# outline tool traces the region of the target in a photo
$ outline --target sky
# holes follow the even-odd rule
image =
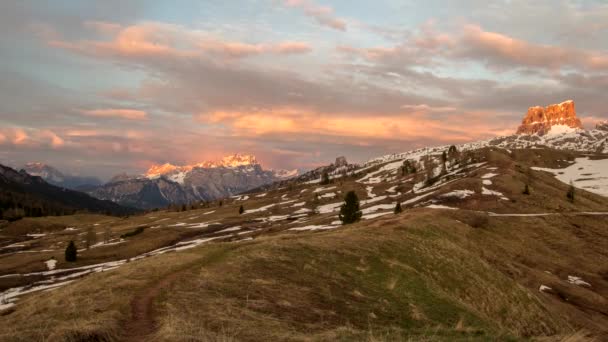
[[[608,5],[605,1],[435,0],[387,0],[365,1],[343,0],[3,0],[0,7],[0,163],[17,166],[34,161],[47,163],[72,174],[97,176],[106,179],[118,173],[140,174],[152,165],[162,163],[187,164],[216,159],[235,152],[254,154],[265,168],[310,168],[328,163],[343,155],[353,162],[363,162],[371,157],[432,145],[455,144],[514,133],[529,107],[575,100],[578,115],[588,129],[608,115],[605,99],[608,89]]]

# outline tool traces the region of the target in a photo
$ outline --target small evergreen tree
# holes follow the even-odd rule
[[[343,225],[354,223],[358,221],[361,218],[362,214],[359,208],[359,199],[354,191],[350,191],[346,194],[344,202],[341,207],[340,211],[339,218],[342,221]]]
[[[222,207],[223,203],[221,199],[219,202],[219,207]]]
[[[321,180],[320,184],[322,185],[326,185],[330,183],[330,180],[329,175],[327,171],[325,171],[322,173]]]
[[[573,203],[575,199],[575,189],[573,184],[571,180],[570,182],[570,185],[567,194],[567,199],[571,202]]]
[[[524,195],[529,195],[530,193],[528,184],[525,184],[525,186],[523,192]]]
[[[402,210],[400,202],[397,202],[395,207],[394,209],[394,213],[397,214],[401,213],[404,210]]]
[[[444,150],[441,156],[441,161],[442,165],[441,174],[443,175],[447,173],[447,154]]]
[[[65,260],[68,262],[75,262],[77,259],[77,249],[75,244],[73,240],[71,240],[66,248],[65,253]]]
[[[245,211],[243,205],[241,205],[239,209],[239,213],[240,215],[244,213]]]

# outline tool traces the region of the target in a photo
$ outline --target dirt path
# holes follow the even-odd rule
[[[165,276],[157,282],[139,292],[131,301],[131,316],[123,326],[124,335],[122,340],[128,342],[149,341],[151,336],[157,329],[155,318],[156,317],[155,306],[155,300],[161,294],[162,290],[169,288],[182,274],[188,272],[188,269],[184,269],[169,274]]]

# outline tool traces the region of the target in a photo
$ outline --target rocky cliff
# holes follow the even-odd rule
[[[517,131],[517,134],[531,134],[546,135],[552,128],[559,129],[569,128],[578,129],[582,129],[582,122],[576,117],[575,105],[574,101],[570,100],[558,104],[550,105],[545,108],[539,106],[529,108],[527,113]]]

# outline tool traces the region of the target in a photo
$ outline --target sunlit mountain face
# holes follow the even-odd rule
[[[195,164],[178,166],[167,163],[160,165],[154,165],[144,174],[148,177],[156,177],[176,172],[188,172],[195,168],[216,168],[220,167],[229,168],[233,168],[243,166],[248,166],[259,165],[254,155],[242,155],[237,153],[232,155],[226,156],[218,161],[206,161]]]
[[[603,1],[490,1],[480,5],[479,1],[396,1],[352,2],[340,0],[146,1],[95,0],[42,2],[26,0],[0,2],[0,162],[18,168],[29,162],[40,162],[70,174],[97,177],[106,182],[118,173],[154,176],[196,168],[235,167],[256,164],[248,155],[254,155],[264,168],[276,170],[312,170],[343,155],[356,164],[376,156],[429,146],[459,144],[513,134],[527,108],[575,100],[582,128],[589,129],[608,118],[604,99],[608,75],[608,5]]]

